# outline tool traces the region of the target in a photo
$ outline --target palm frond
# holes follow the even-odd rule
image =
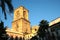
[[[4,16],[6,20],[7,19],[6,15],[6,11],[5,4],[6,3],[8,7],[10,13],[12,13],[14,9],[11,3],[12,0],[0,0],[0,7],[2,8],[2,12],[4,12]]]
[[[5,0],[5,2],[8,6],[9,10],[9,12],[13,12],[13,7],[11,3],[11,0]]]
[[[4,12],[4,16],[6,20],[7,19],[6,16],[5,5],[4,0],[1,0],[1,4],[2,12]]]

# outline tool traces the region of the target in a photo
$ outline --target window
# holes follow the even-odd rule
[[[24,11],[23,13],[24,19],[26,15],[26,11]]]
[[[37,29],[34,30],[37,31]]]

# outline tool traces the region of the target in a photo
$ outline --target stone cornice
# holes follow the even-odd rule
[[[24,18],[19,18],[21,19],[18,19],[14,21],[12,21],[12,23],[22,19],[30,23],[29,21]]]

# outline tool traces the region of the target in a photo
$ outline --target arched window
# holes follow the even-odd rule
[[[11,35],[10,40],[13,40],[13,36],[12,37]]]
[[[16,36],[15,40],[18,40],[18,37]]]
[[[19,40],[22,40],[22,37],[20,37]]]
[[[37,29],[34,30],[37,31]]]
[[[26,18],[26,11],[24,11],[23,14],[24,18]]]

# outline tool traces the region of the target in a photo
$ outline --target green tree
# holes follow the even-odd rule
[[[10,13],[12,13],[14,8],[13,7],[11,2],[13,1],[11,0],[0,0],[0,7],[2,8],[2,12],[4,12],[4,18],[7,19],[6,14],[6,5],[4,4],[7,4],[8,8]],[[6,30],[6,27],[4,27],[4,22],[1,21],[1,19],[0,20],[1,22],[0,23],[0,40],[6,40],[8,38],[5,30]]]
[[[6,3],[9,10],[10,14],[12,13],[14,9],[11,2],[13,1],[11,0],[0,0],[0,6],[2,9],[3,14],[4,12],[4,18],[7,19],[6,14],[6,5],[5,5]],[[6,31],[6,27],[4,27],[4,22],[1,21],[1,19],[0,20],[1,22],[0,23],[0,40],[7,40],[8,38],[8,34],[7,36],[5,29]]]
[[[5,39],[6,31],[5,32],[6,28],[5,26],[4,28],[4,22],[1,21],[0,24],[0,40],[4,40]]]
[[[13,7],[11,1],[13,0],[0,0],[0,8],[1,6],[3,13],[4,11],[4,15],[5,19],[7,19],[6,14],[6,10],[5,6],[7,5],[4,4],[7,4],[8,8],[10,13],[13,12]]]
[[[46,35],[46,30],[48,30],[49,24],[50,23],[46,20],[42,20],[39,24],[39,28],[37,34],[39,37],[40,38],[42,38],[44,40],[44,38]]]

